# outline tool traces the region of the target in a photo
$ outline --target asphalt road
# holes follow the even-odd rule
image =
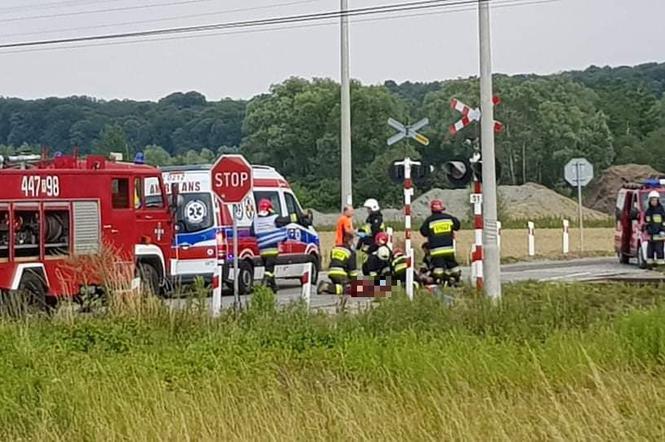
[[[564,261],[540,261],[502,265],[502,283],[510,283],[527,281],[552,282],[575,282],[615,280],[629,282],[659,281],[663,281],[663,274],[653,271],[641,270],[635,265],[620,265],[615,258],[602,257]],[[284,305],[297,300],[301,297],[302,291],[299,281],[295,280],[279,280],[278,302]],[[311,308],[334,312],[338,302],[337,296],[331,295],[317,295],[313,286],[311,297]],[[372,298],[351,298],[348,302],[348,309],[353,310],[368,308],[372,302]],[[222,301],[222,309],[232,308],[234,299],[231,293],[225,292]],[[182,308],[186,300],[169,300],[170,305],[175,308]],[[241,301],[243,305],[249,300],[249,296],[242,296]],[[466,278],[469,274],[469,269],[465,268],[463,273]],[[325,273],[321,273],[321,277],[326,277]]]

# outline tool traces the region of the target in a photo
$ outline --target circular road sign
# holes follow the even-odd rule
[[[219,196],[224,203],[240,203],[252,189],[253,178],[252,177],[252,167],[242,155],[222,155],[214,165],[211,170],[211,179],[213,192]]]

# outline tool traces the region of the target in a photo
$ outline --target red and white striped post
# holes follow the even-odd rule
[[[211,309],[212,307],[212,316],[217,318],[221,314],[222,304],[222,266],[218,265],[215,271],[212,281],[212,288],[213,292]]]
[[[404,182],[403,184],[404,192],[405,238],[405,252],[407,259],[406,282],[406,292],[409,299],[413,300],[414,295],[413,290],[414,274],[413,269],[414,255],[412,247],[411,236],[411,199],[414,192],[411,177],[411,167],[416,166],[422,163],[414,161],[407,157],[403,161],[394,163],[398,166],[404,166]]]
[[[474,208],[474,247],[471,255],[472,261],[471,265],[472,281],[479,290],[483,288],[483,225],[482,202],[482,183],[476,179],[474,181],[474,191],[470,198]]]

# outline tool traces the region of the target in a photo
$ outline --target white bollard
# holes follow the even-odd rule
[[[304,266],[304,272],[301,278],[302,290],[301,294],[301,298],[305,303],[309,311],[311,303],[312,271],[312,263],[306,263]]]
[[[535,257],[535,224],[532,222],[528,222],[528,255],[533,257],[534,255]]]
[[[213,295],[212,296],[212,316],[217,318],[221,314],[222,304],[222,266],[218,265],[212,280]]]
[[[388,236],[388,242],[387,244],[390,249],[392,250],[395,248],[393,247],[394,243],[393,236],[394,232],[392,227],[387,227],[386,232]]]
[[[569,231],[569,220],[564,219],[563,222],[563,237],[562,242],[563,242],[562,246],[564,255],[569,253],[570,244]]]
[[[497,228],[497,245],[500,251],[501,247],[501,241],[502,225],[500,221],[498,221],[496,222]]]

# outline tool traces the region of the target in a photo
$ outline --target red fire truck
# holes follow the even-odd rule
[[[61,156],[51,159],[16,157],[3,162],[0,172],[0,281],[0,289],[5,297],[11,298],[12,293],[28,294],[29,298],[43,305],[51,305],[61,296],[76,296],[84,288],[94,287],[102,282],[102,275],[81,268],[81,263],[100,255],[103,249],[112,250],[114,255],[132,269],[136,266],[143,279],[157,289],[163,286],[168,277],[173,233],[173,212],[167,199],[160,171],[150,166],[118,162],[105,157],[92,155],[83,159],[76,156]],[[157,194],[147,194],[144,189],[156,187],[162,191]]]

